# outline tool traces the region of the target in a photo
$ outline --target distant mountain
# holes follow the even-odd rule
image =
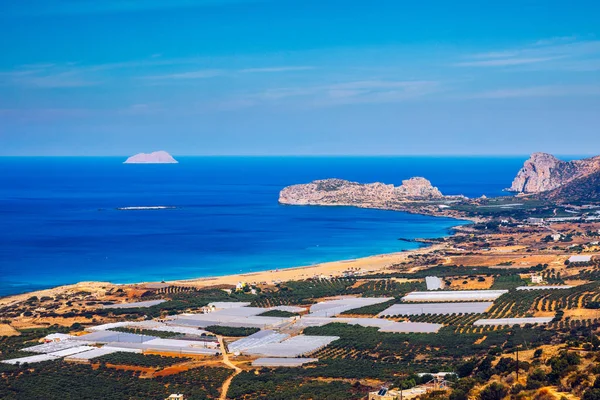
[[[544,153],[534,153],[525,163],[513,181],[509,190],[518,193],[539,193],[549,191],[560,187],[572,181],[586,176],[600,170],[600,156],[580,160],[566,161],[562,161],[550,154]]]
[[[128,158],[124,163],[127,164],[171,164],[178,163],[170,154],[165,151],[158,151],[150,153],[139,153],[135,155]]]

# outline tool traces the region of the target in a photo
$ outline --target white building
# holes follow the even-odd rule
[[[531,274],[531,282],[535,284],[539,284],[543,282],[543,279],[541,275],[537,274]]]

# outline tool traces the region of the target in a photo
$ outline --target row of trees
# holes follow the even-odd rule
[[[215,334],[224,336],[237,337],[249,336],[260,331],[260,328],[244,327],[234,327],[218,326],[209,326],[204,329]]]
[[[340,381],[326,382],[304,377],[300,377],[293,373],[287,373],[282,370],[264,370],[257,374],[253,372],[243,372],[234,378],[228,392],[228,397],[236,399],[269,399],[273,400],[306,399],[351,400],[363,399],[367,389],[358,384],[354,385]]]
[[[118,352],[110,354],[98,358],[96,361],[103,364],[124,365],[147,367],[165,367],[191,360],[189,358],[181,357],[172,357],[150,354],[142,354],[126,352]]]
[[[573,309],[583,307],[590,302],[597,301],[600,297],[600,282],[590,282],[590,283],[573,287],[569,289],[551,290],[541,291],[535,300],[533,306],[534,309],[545,311],[553,311],[561,309]]]
[[[374,280],[370,280],[364,284],[360,285],[360,286],[349,289],[349,294],[359,294],[365,297],[394,297],[398,298],[403,296],[410,292],[415,291],[426,290],[426,286],[424,280],[404,282],[399,282],[389,279],[376,279]]]
[[[522,268],[500,269],[483,266],[474,267],[472,266],[454,265],[450,266],[444,265],[439,265],[417,271],[411,272],[380,273],[367,276],[371,278],[394,278],[417,279],[422,279],[428,276],[447,277],[455,277],[459,276],[470,277],[477,277],[478,275],[487,276],[506,276],[544,270],[544,266],[540,264],[534,267]]]
[[[107,400],[162,400],[172,393],[183,393],[186,399],[195,400],[215,399],[219,397],[219,390],[224,380],[231,374],[231,370],[223,368],[196,368],[173,375],[148,379],[140,379],[138,373],[101,366],[94,370],[89,365],[70,364],[59,360],[16,367],[0,372],[0,398],[4,400],[36,399],[53,400],[71,399],[92,400],[102,399]]]

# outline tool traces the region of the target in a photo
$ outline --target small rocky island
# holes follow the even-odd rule
[[[123,164],[174,164],[178,163],[170,154],[165,151],[157,151],[150,153],[139,153],[128,158]]]
[[[286,187],[280,193],[279,202],[283,204],[296,205],[349,205],[366,207],[406,201],[431,200],[440,200],[444,198],[441,192],[426,179],[421,177],[416,177],[403,181],[402,185],[398,186],[376,182],[365,184],[339,179],[333,179],[317,180],[307,184],[299,184]]]

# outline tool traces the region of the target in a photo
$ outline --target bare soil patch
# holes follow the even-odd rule
[[[10,325],[8,324],[0,324],[0,336],[16,336],[20,335],[20,333]]]

